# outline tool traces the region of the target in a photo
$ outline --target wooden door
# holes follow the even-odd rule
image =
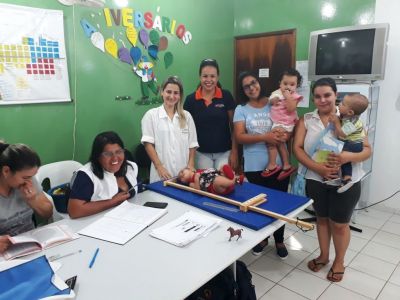
[[[256,75],[260,82],[263,93],[268,96],[279,87],[279,74],[285,69],[291,67],[295,67],[295,49],[296,33],[295,29],[282,31],[235,37],[235,76],[234,80],[235,92],[235,100],[239,101],[237,87],[239,74],[244,71],[250,71]],[[269,69],[269,77],[259,77],[259,73],[260,69]]]

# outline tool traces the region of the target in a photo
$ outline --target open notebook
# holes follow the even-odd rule
[[[79,234],[119,244],[123,245],[147,227],[167,213],[167,209],[159,209],[133,204],[127,201],[126,201],[121,204],[106,214],[100,219],[89,225],[78,232]]]

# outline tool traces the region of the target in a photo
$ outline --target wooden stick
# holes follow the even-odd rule
[[[181,189],[185,190],[205,196],[227,203],[241,207],[243,203],[238,201],[234,200],[218,195],[195,189],[175,182],[170,180],[166,180],[168,181],[164,181],[164,186],[172,186]],[[285,221],[292,224],[295,224],[303,228],[310,229],[310,230],[314,229],[314,225],[306,222],[295,219],[267,210],[260,208],[256,206],[248,206],[248,210],[263,214],[271,217]],[[257,203],[258,206],[261,203]],[[261,195],[255,196],[257,197]]]
[[[310,230],[314,229],[314,225],[310,223],[291,218],[277,213],[254,206],[249,206],[248,209],[252,211],[260,213],[271,217],[285,221],[289,223],[294,224],[299,226]]]
[[[164,185],[176,187],[176,188],[185,190],[202,195],[211,198],[240,207],[240,206],[242,203],[241,202],[230,199],[229,198],[214,194],[210,193],[200,190],[198,190],[194,188],[171,181],[164,181]]]
[[[256,206],[260,204],[260,201],[264,200],[265,199],[264,203],[266,200],[265,198],[268,196],[265,194],[260,194],[246,201],[241,203],[240,208],[241,211],[247,212],[249,206]]]

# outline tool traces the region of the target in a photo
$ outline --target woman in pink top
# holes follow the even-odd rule
[[[298,102],[302,100],[302,96],[296,93],[296,89],[301,85],[302,77],[298,71],[290,68],[281,73],[279,84],[279,89],[273,92],[270,97],[271,109],[271,119],[273,123],[272,131],[281,131],[287,135],[287,140],[289,139],[293,131],[295,125],[298,119],[297,111],[296,110]],[[264,177],[268,177],[280,171],[281,171],[277,179],[282,180],[286,178],[296,171],[295,167],[291,166],[289,158],[289,154],[285,142],[275,145],[267,145],[269,157],[269,162],[265,169],[260,175]],[[279,151],[282,162],[282,167],[276,164],[276,159]]]

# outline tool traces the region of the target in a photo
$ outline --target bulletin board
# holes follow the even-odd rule
[[[42,9],[0,3],[0,105],[52,102],[62,102],[71,101],[64,37],[63,11]]]

